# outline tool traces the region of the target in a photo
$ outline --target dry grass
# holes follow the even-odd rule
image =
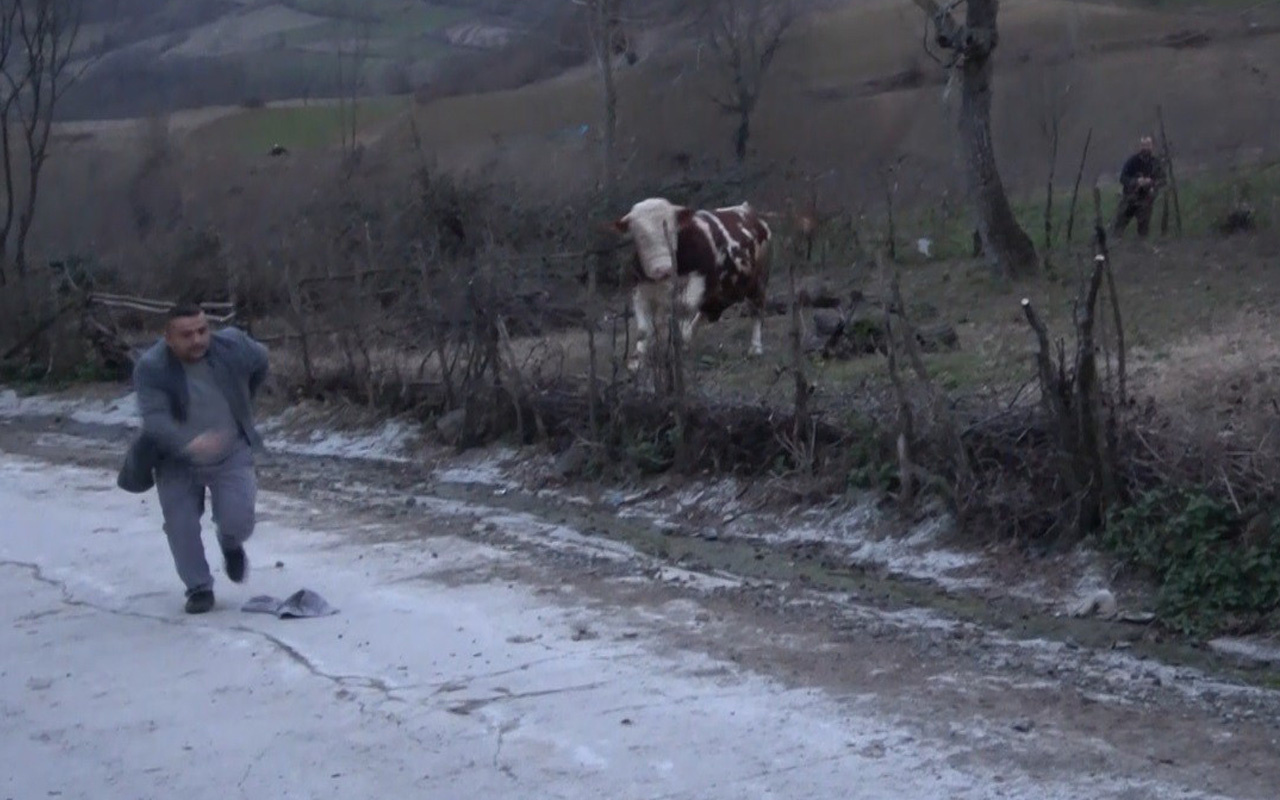
[[[1270,391],[1280,379],[1280,338],[1272,334],[1280,301],[1280,284],[1270,279],[1274,255],[1265,237],[1239,239],[1121,242],[1112,251],[1124,319],[1131,386],[1136,394],[1185,409],[1206,425],[1222,427],[1244,412],[1271,413]],[[1022,297],[1031,297],[1054,337],[1063,337],[1070,350],[1072,305],[1078,293],[1074,266],[1064,278],[1043,278],[1012,286],[992,277],[984,265],[964,259],[903,267],[903,292],[911,304],[929,305],[958,331],[961,351],[924,355],[938,384],[960,398],[1009,400],[1033,375],[1034,338],[1019,307]],[[764,329],[765,356],[756,360],[745,355],[752,322],[738,309],[717,323],[700,325],[689,353],[690,381],[696,393],[717,400],[786,407],[790,402],[788,317],[767,317]],[[840,414],[887,389],[884,359],[876,355],[845,361],[813,360],[807,365],[817,387],[818,408]],[[513,343],[518,362],[554,368],[565,377],[583,378],[587,371],[586,335],[578,329],[546,336],[519,338]],[[863,270],[805,268],[801,279],[821,279],[840,294],[856,288],[874,297],[880,290],[878,279]],[[597,338],[602,374],[609,363],[610,332],[607,323]],[[770,295],[785,300],[786,288],[779,280]],[[609,309],[621,309],[623,296],[607,299]]]
[[[1253,309],[1240,311],[1220,322],[1208,332],[1194,334],[1172,341],[1156,355],[1144,359],[1137,377],[1144,392],[1152,397],[1159,407],[1171,410],[1185,427],[1241,441],[1260,442],[1280,428],[1280,335],[1275,314]]]

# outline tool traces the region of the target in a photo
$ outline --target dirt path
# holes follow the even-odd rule
[[[976,771],[968,791],[943,792],[939,797],[1059,796],[1026,789],[1028,785],[1069,787],[1062,796],[1270,798],[1280,781],[1280,694],[1263,687],[1274,681],[1274,673],[1238,670],[1202,651],[1170,649],[1168,661],[1143,646],[1140,629],[1063,621],[995,593],[989,604],[918,581],[846,569],[844,583],[835,585],[809,542],[775,545],[738,536],[700,535],[643,515],[624,516],[619,506],[526,487],[493,471],[439,457],[421,464],[376,462],[275,453],[260,463],[265,488],[300,501],[316,517],[361,521],[343,526],[357,547],[423,555],[445,536],[512,557],[432,569],[428,581],[520,585],[540,596],[570,592],[573,606],[606,618],[636,614],[656,622],[650,646],[668,658],[712,660],[735,675],[757,675],[859,709],[903,728],[911,741],[883,739],[859,744],[859,758],[874,760],[907,750],[936,751],[948,768]],[[0,452],[113,471],[129,434],[128,429],[45,418],[0,420]]]

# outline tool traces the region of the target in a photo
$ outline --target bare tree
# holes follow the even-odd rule
[[[365,69],[370,53],[371,25],[367,20],[357,19],[352,22],[354,31],[352,36],[340,43],[336,55],[338,97],[338,113],[341,132],[341,149],[345,159],[352,160],[358,149],[358,105],[365,89]]]
[[[591,54],[600,75],[603,107],[602,183],[606,199],[612,201],[617,173],[616,138],[617,126],[617,89],[614,70],[615,58],[622,38],[620,12],[621,0],[571,0],[575,4],[582,7],[587,16],[587,27]]]
[[[80,0],[4,0],[0,5],[0,126],[0,156],[4,171],[3,205],[0,211],[0,286],[6,285],[12,274],[21,280],[27,272],[27,242],[36,214],[40,177],[47,159],[51,128],[57,104],[87,64],[73,69],[75,47],[80,28],[82,10]]]
[[[713,56],[714,84],[712,99],[723,111],[737,118],[734,136],[734,152],[739,165],[745,161],[751,132],[751,121],[763,91],[767,75],[799,12],[797,0],[701,0],[699,11],[695,18],[703,40]]]
[[[1054,229],[1053,208],[1055,192],[1055,182],[1064,121],[1071,111],[1074,99],[1073,60],[1068,59],[1057,65],[1045,65],[1030,85],[1033,93],[1031,108],[1036,114],[1037,126],[1047,146],[1047,164],[1046,195],[1044,215],[1043,263],[1046,268],[1051,267],[1051,253],[1054,246]]]
[[[927,13],[935,31],[934,42],[950,54],[945,66],[961,71],[961,102],[958,121],[959,134],[965,157],[966,175],[984,251],[1002,273],[1012,279],[1038,273],[1039,266],[1034,245],[1013,214],[996,162],[990,123],[993,69],[992,57],[998,44],[997,20],[999,0],[948,0],[945,6],[934,0],[912,0]],[[961,5],[965,5],[965,21],[960,24],[951,12]]]

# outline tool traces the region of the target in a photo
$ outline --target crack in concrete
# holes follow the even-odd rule
[[[506,734],[520,726],[518,718],[506,722],[498,726],[497,731],[497,736],[496,747],[492,762],[494,768],[514,781],[518,781],[513,768],[510,764],[500,763],[500,759]]]
[[[407,703],[400,693],[414,689],[415,685],[393,686],[383,679],[372,676],[330,673],[322,669],[302,651],[274,634],[243,625],[238,625],[225,629],[259,637],[315,677],[328,681],[345,690],[356,689],[377,692],[382,702]],[[0,565],[26,570],[34,580],[58,590],[62,596],[61,601],[64,605],[89,609],[97,612],[179,626],[188,624],[181,620],[106,606],[75,597],[65,582],[48,576],[40,564],[0,558]],[[519,693],[509,693],[469,700],[447,709],[450,713],[465,716],[496,702],[540,697],[580,691],[588,691],[606,686],[608,682],[594,682],[582,685]],[[533,665],[557,660],[568,656],[558,656],[553,658],[541,659],[505,670],[470,677],[460,684],[453,682],[437,688],[433,695],[464,689],[471,681],[491,678],[524,670]],[[362,715],[372,712],[363,700],[351,695]],[[500,741],[505,732],[500,730]]]
[[[431,688],[433,695],[455,692],[468,688],[473,682],[493,679],[527,671],[533,667],[581,657],[578,653],[565,653],[522,662],[512,667],[488,672],[474,674],[448,680],[442,683],[430,684],[420,684],[410,687],[401,688]],[[610,663],[620,659],[611,656],[591,659],[593,661]]]
[[[243,625],[236,625],[224,630],[251,634],[266,641],[291,660],[300,665],[314,676],[329,681],[342,688],[368,689],[379,693],[385,701],[405,702],[394,694],[405,687],[393,687],[381,678],[357,675],[330,674],[321,669],[301,651],[275,635]],[[66,606],[82,608],[113,615],[162,623],[173,626],[185,626],[189,624],[179,619],[106,606],[75,597],[67,583],[47,575],[42,565],[36,563],[0,558],[0,566],[26,570],[34,580],[58,590],[62,596],[60,601]],[[365,711],[364,703],[357,701],[362,711]],[[53,612],[36,612],[45,615]]]
[[[237,785],[237,788],[243,790],[246,782],[253,768],[261,762],[269,753],[278,735],[272,737],[272,742],[247,764],[243,773]]]
[[[313,661],[297,648],[273,634],[243,625],[236,625],[229,630],[256,635],[271,644],[288,658],[301,666],[314,676],[327,680],[344,689],[351,688],[372,690],[382,695],[386,701],[404,702],[403,698],[397,697],[395,693],[413,687],[393,686],[383,679],[372,676],[330,673],[323,670]]]
[[[111,607],[76,598],[65,582],[46,575],[43,567],[36,563],[5,559],[0,559],[0,566],[22,569],[29,572],[33,580],[57,589],[62,595],[61,602],[67,606],[88,609],[118,616],[147,620],[172,625],[184,624],[178,620],[146,613]],[[56,612],[39,612],[42,616]]]
[[[485,698],[478,698],[466,701],[447,709],[450,713],[465,716],[494,703],[556,695],[598,689],[609,684],[605,681],[600,681],[580,685],[518,693],[507,693]]]

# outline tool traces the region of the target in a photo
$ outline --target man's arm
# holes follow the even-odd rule
[[[1124,163],[1121,170],[1119,178],[1121,185],[1125,191],[1131,191],[1133,185],[1138,177],[1139,166],[1137,155],[1128,157]]]
[[[187,444],[183,439],[179,428],[172,415],[172,410],[169,396],[155,384],[153,371],[140,362],[134,369],[133,378],[138,408],[141,415],[143,432],[150,436],[162,452],[171,455],[180,454]]]
[[[244,340],[248,348],[250,369],[248,384],[251,397],[256,397],[257,392],[269,373],[269,357],[267,348],[261,343],[252,338],[248,334],[244,334]]]
[[[247,373],[247,379],[250,396],[254,397],[269,373],[269,351],[263,344],[254,339],[241,329],[233,327],[224,329],[229,332],[241,350],[242,362]]]

